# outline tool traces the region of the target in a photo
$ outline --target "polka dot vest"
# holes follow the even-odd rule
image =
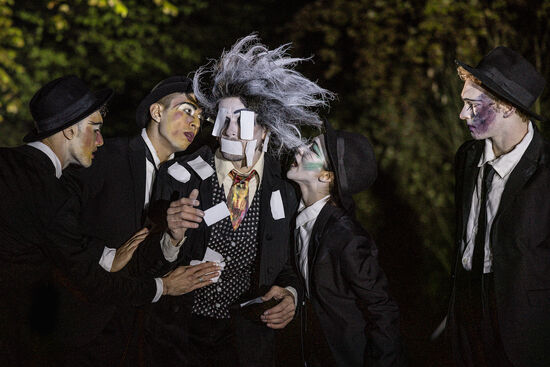
[[[261,183],[254,196],[252,203],[239,227],[234,231],[229,216],[213,225],[207,246],[221,254],[225,262],[225,267],[217,283],[195,290],[192,313],[213,318],[230,318],[229,306],[235,303],[242,294],[249,290],[256,257],[258,250],[258,233],[260,209]],[[226,200],[224,190],[218,183],[217,174],[212,174],[213,194],[212,206]],[[213,158],[210,164],[214,165]]]

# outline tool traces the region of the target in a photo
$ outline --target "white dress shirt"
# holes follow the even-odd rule
[[[51,161],[55,168],[55,172],[56,178],[60,178],[62,174],[62,166],[60,160],[50,147],[40,141],[34,141],[36,142],[31,142],[26,145],[28,145],[33,147],[41,151],[46,154]]]
[[[477,231],[483,172],[486,164],[492,165],[495,171],[495,174],[488,193],[487,202],[487,224],[485,237],[484,258],[484,267],[483,272],[488,273],[492,272],[492,254],[490,240],[490,232],[494,218],[498,210],[502,194],[511,173],[518,163],[529,145],[533,137],[533,130],[532,123],[529,122],[527,133],[520,143],[517,144],[513,150],[496,158],[493,149],[491,139],[486,139],[483,153],[478,164],[480,168],[475,189],[472,198],[472,203],[467,223],[466,242],[462,241],[462,249],[466,248],[463,253],[462,262],[463,266],[466,270],[470,271],[472,267],[472,258]]]
[[[300,202],[300,206],[298,210],[299,214],[297,216],[295,233],[297,241],[297,248],[300,252],[299,263],[300,270],[305,280],[306,285],[306,289],[309,295],[308,254],[309,243],[314,225],[319,214],[331,196],[327,195],[313,204],[307,207],[303,201]]]

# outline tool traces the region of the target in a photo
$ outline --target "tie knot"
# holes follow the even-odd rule
[[[236,170],[232,170],[229,174],[233,181],[233,184],[248,182],[256,175],[256,171],[252,170],[249,174],[239,174]]]

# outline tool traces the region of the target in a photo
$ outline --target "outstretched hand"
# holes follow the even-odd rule
[[[196,188],[190,194],[188,198],[182,198],[171,203],[169,208],[167,210],[167,215],[168,233],[173,244],[176,244],[182,240],[185,235],[186,230],[190,228],[198,228],[199,224],[202,220],[204,213],[203,211],[194,207],[200,204],[197,199],[199,192]]]
[[[192,266],[180,266],[162,278],[163,282],[163,295],[169,295],[176,296],[184,294],[211,284],[213,283],[211,279],[220,275],[221,266],[216,263],[210,262],[206,262]]]
[[[110,272],[117,272],[124,268],[131,259],[138,246],[147,236],[149,232],[148,228],[144,228],[139,231],[135,233],[132,237],[119,248],[117,249],[111,268]]]

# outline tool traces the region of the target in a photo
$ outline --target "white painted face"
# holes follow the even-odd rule
[[[241,111],[248,111],[239,97],[230,97],[221,99],[218,105],[218,112],[223,113],[222,117],[225,117],[223,123],[220,140],[224,139],[240,143],[242,148],[238,155],[237,152],[227,153],[222,150],[222,154],[226,160],[237,161],[245,159],[245,149],[248,142],[252,140],[256,140],[256,144],[254,157],[252,164],[255,164],[261,153],[261,149],[266,133],[265,129],[258,123],[254,123],[252,138],[246,140],[241,138]]]
[[[327,170],[328,162],[326,155],[323,140],[325,135],[319,135],[313,139],[313,141],[307,147],[299,148],[295,155],[295,161],[291,166],[287,173],[287,178],[298,183],[305,183],[309,184],[317,182],[322,172]]]
[[[79,165],[85,167],[91,166],[94,155],[93,153],[97,150],[97,148],[103,145],[103,139],[100,130],[103,124],[103,118],[99,111],[95,111],[90,115],[73,126],[74,135],[69,144],[68,149],[67,162]]]

